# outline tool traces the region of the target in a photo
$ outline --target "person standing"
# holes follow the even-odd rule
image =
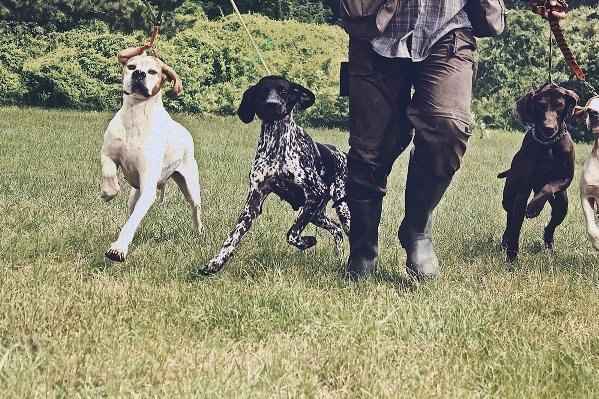
[[[396,159],[412,142],[405,191],[405,212],[398,231],[398,238],[406,253],[406,272],[420,281],[438,278],[439,264],[432,242],[433,212],[460,166],[471,134],[469,130],[471,93],[476,74],[476,63],[472,55],[477,47],[468,15],[464,8],[468,0],[396,0],[380,1],[340,0],[344,27],[350,37],[348,70],[349,80],[350,149],[348,155],[347,199],[351,215],[350,248],[347,270],[350,278],[356,280],[375,273],[378,261],[378,229],[381,218],[383,198],[387,191],[387,179]],[[543,14],[544,18],[565,18],[564,11]],[[361,14],[359,18],[351,17],[354,10]],[[552,7],[558,0],[550,0]]]

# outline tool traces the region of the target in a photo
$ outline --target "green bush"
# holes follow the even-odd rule
[[[479,40],[479,68],[473,94],[472,110],[477,122],[491,128],[524,130],[526,126],[518,119],[515,109],[516,100],[532,89],[533,82],[539,85],[549,81],[549,23],[527,10],[520,11],[509,11],[506,32],[496,38]],[[586,75],[586,80],[595,86],[599,85],[599,31],[597,27],[599,6],[594,8],[580,7],[568,13],[568,17],[560,23],[566,40],[576,59]],[[558,47],[554,42],[553,51],[553,69],[552,78],[555,83],[575,91],[580,97],[583,105],[591,95],[590,91],[575,77]],[[585,128],[579,129],[572,125],[571,130],[575,139],[588,140],[590,135]]]
[[[115,57],[121,48],[141,45],[149,40],[150,31],[127,34],[111,33],[106,23],[92,22],[67,32],[47,32],[35,26],[0,22],[0,64],[5,70],[0,83],[0,105],[32,105],[90,110],[116,111],[121,103],[121,67]],[[216,21],[199,18],[192,27],[181,30],[171,37],[161,33],[156,40],[160,57],[182,76],[184,92],[176,100],[165,100],[166,107],[172,111],[196,114],[234,115],[245,89],[267,74],[237,17],[231,14]],[[348,37],[340,27],[300,23],[292,20],[275,21],[257,14],[245,14],[244,18],[271,74],[281,75],[312,90],[316,95],[316,103],[311,109],[295,113],[299,122],[314,126],[348,128],[348,100],[338,96],[338,75],[340,62],[346,60]],[[515,112],[515,101],[532,88],[533,82],[539,85],[548,80],[548,58],[549,28],[548,23],[528,10],[511,10],[506,31],[497,38],[479,40],[479,67],[473,95],[474,126],[522,130],[526,127],[519,120]],[[589,7],[581,6],[569,12],[567,18],[561,22],[567,42],[591,84],[599,85],[599,6]],[[558,47],[553,47],[553,81],[575,91],[585,103],[591,93],[576,78],[567,65]],[[588,140],[591,134],[573,126],[571,130],[576,139]]]
[[[0,24],[1,39],[0,60],[9,72],[4,78],[14,81],[1,89],[0,105],[32,105],[48,107],[64,107],[84,110],[115,111],[121,104],[121,67],[116,58],[117,51],[125,47],[141,45],[149,40],[149,34],[139,32],[129,35],[109,33],[107,25],[101,22],[95,22],[68,32],[55,32],[47,34],[25,25]],[[169,39],[159,34],[157,41],[159,56],[181,76],[185,91],[175,100],[165,100],[169,110],[197,114],[234,115],[243,91],[267,74],[237,17],[233,15],[217,21],[200,20],[193,28],[184,30]],[[346,58],[347,36],[339,27],[300,23],[293,21],[273,21],[257,14],[248,14],[244,18],[271,73],[284,76],[311,89],[317,96],[316,104],[312,108],[297,113],[298,120],[314,125],[336,127],[345,127],[347,123],[347,101],[338,97],[338,72],[340,62]]]

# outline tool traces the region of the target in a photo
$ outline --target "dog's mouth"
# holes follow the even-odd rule
[[[542,127],[538,129],[538,130],[544,138],[549,139],[550,139],[559,134],[560,130],[559,128],[552,128]]]
[[[140,96],[144,98],[148,98],[151,97],[151,94],[146,86],[140,81],[133,81],[130,86],[130,91],[123,90],[124,95],[135,95]]]
[[[260,107],[260,111],[256,114],[262,121],[267,122],[273,122],[284,119],[288,115],[287,108],[281,104],[265,103]]]

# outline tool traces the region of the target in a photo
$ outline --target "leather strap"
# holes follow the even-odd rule
[[[568,7],[566,0],[558,0],[556,5],[552,6],[549,0],[540,0],[531,2],[531,8],[534,13],[541,15],[549,14],[549,21],[551,30],[561,51],[565,58],[569,66],[578,79],[597,97],[597,92],[591,84],[586,81],[584,73],[578,64],[567,44],[557,18],[551,15],[552,11],[564,12]]]
[[[585,76],[582,70],[575,59],[564,37],[563,33],[559,24],[559,20],[555,18],[550,18],[550,26],[555,38],[558,45],[568,64],[578,79],[582,81],[585,80]]]

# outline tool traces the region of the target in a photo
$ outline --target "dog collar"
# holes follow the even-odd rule
[[[542,145],[550,145],[555,143],[562,139],[568,132],[565,123],[564,123],[562,127],[561,132],[553,136],[550,140],[546,141],[541,140],[537,137],[536,133],[536,129],[534,125],[532,128],[532,136],[534,140],[538,143]]]

